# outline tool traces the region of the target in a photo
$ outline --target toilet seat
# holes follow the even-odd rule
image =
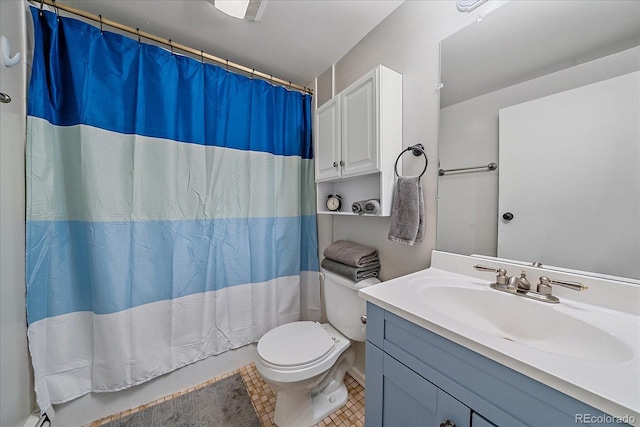
[[[296,369],[320,362],[330,354],[335,347],[335,341],[320,324],[309,321],[300,321],[282,325],[268,332],[259,340],[257,348],[258,355],[262,361],[274,368],[282,370]]]

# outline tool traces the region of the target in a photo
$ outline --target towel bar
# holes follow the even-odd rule
[[[397,158],[394,167],[395,175],[399,177],[398,171],[397,170],[397,166],[398,162],[403,154],[408,151],[412,151],[413,156],[418,156],[423,155],[425,159],[425,164],[424,168],[419,177],[422,177],[427,169],[428,163],[428,159],[426,154],[424,150],[424,146],[421,144],[415,144],[417,145],[410,146],[402,151]]]
[[[486,169],[489,171],[493,171],[497,168],[497,164],[495,163],[489,163],[488,165],[484,166],[468,167],[452,169],[439,169],[439,176],[442,176],[450,172],[469,171],[473,170]]]

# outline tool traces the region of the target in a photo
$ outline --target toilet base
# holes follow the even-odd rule
[[[348,397],[348,392],[344,380],[346,372],[353,364],[355,357],[354,351],[350,347],[341,356],[325,378],[316,389],[309,392],[293,389],[284,388],[277,392],[276,407],[274,417],[275,424],[279,427],[311,427],[346,404]]]
[[[312,396],[308,394],[296,392],[279,391],[277,398],[274,419],[275,424],[279,427],[311,427],[346,404],[348,397],[347,389],[344,383],[331,393],[321,392]]]

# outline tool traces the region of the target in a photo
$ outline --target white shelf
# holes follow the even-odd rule
[[[379,217],[382,215],[364,214],[356,214],[351,212],[341,211],[318,211],[317,214],[322,215],[322,214],[333,215],[347,216],[366,217]]]
[[[353,213],[351,207],[354,202],[358,201],[374,199],[380,199],[382,174],[383,173],[380,172],[352,178],[347,178],[317,183],[317,212],[322,213],[344,215],[358,215]],[[329,211],[326,207],[326,199],[329,194],[340,195],[342,203],[341,211]],[[385,212],[385,209],[390,209],[390,201],[387,207],[381,198],[381,214]],[[382,216],[380,215],[366,215],[369,216]]]

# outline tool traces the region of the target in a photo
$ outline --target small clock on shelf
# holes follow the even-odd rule
[[[327,197],[326,202],[326,206],[329,211],[339,211],[341,207],[341,199],[340,195],[336,195],[330,194]]]

